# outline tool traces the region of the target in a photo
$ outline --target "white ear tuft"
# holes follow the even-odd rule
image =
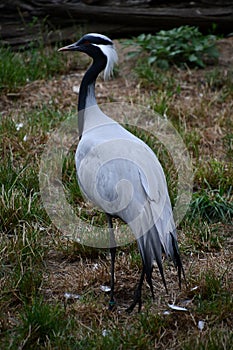
[[[98,46],[106,56],[107,58],[107,64],[104,71],[104,80],[108,80],[111,76],[113,72],[114,65],[116,64],[118,60],[118,56],[116,51],[114,45],[98,45]]]

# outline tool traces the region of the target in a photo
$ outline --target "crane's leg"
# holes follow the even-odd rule
[[[141,297],[141,291],[145,275],[145,268],[143,265],[143,267],[140,279],[135,291],[134,296],[134,298],[132,304],[125,310],[129,313],[133,311],[134,307],[138,304],[138,312],[140,312],[142,304]]]
[[[111,289],[109,305],[109,310],[111,310],[115,307],[116,303],[114,299],[114,271],[115,265],[116,247],[116,243],[115,238],[112,221],[112,217],[111,216],[107,214],[107,217],[110,235],[110,246],[111,264],[111,285],[110,283]]]

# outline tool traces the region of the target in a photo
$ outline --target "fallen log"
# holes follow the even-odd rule
[[[48,1],[42,0],[37,1],[31,0],[25,2],[22,0],[3,0],[0,5],[1,17],[0,38],[2,44],[18,47],[21,46],[27,47],[30,43],[34,43],[40,38],[46,43],[52,43],[56,41],[69,41],[77,39],[77,30],[84,32],[101,32],[111,36],[113,38],[136,35],[149,32],[154,33],[162,29],[169,29],[183,25],[187,25],[198,26],[202,32],[209,32],[215,26],[216,32],[227,35],[233,31],[233,0],[202,0],[197,3],[184,0],[179,3],[167,0],[165,5],[164,1],[142,0],[111,1],[91,0],[77,1],[73,0],[52,0]]]

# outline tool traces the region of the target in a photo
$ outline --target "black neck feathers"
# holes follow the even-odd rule
[[[93,62],[91,66],[87,71],[84,76],[81,83],[80,87],[78,103],[78,122],[79,132],[80,138],[83,132],[84,122],[84,115],[85,109],[92,106],[96,104],[95,91],[95,83],[97,78],[101,71],[105,69],[107,62],[107,58],[98,47],[94,47],[91,57],[93,58]]]

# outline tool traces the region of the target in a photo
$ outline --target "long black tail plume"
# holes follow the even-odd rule
[[[162,247],[158,234],[157,230],[155,226],[153,226],[150,230],[138,239],[138,244],[140,253],[142,258],[146,276],[147,283],[148,283],[151,289],[152,292],[153,290],[152,285],[152,278],[153,264],[154,260],[156,261],[163,283],[167,293],[168,293],[166,282],[164,275],[162,263]],[[152,293],[153,296],[153,291]]]
[[[178,270],[179,287],[181,290],[181,274],[182,272],[183,276],[186,286],[187,284],[187,283],[183,266],[180,256],[178,245],[176,240],[172,233],[170,233],[172,241],[172,245],[174,254],[174,259],[173,261]]]

